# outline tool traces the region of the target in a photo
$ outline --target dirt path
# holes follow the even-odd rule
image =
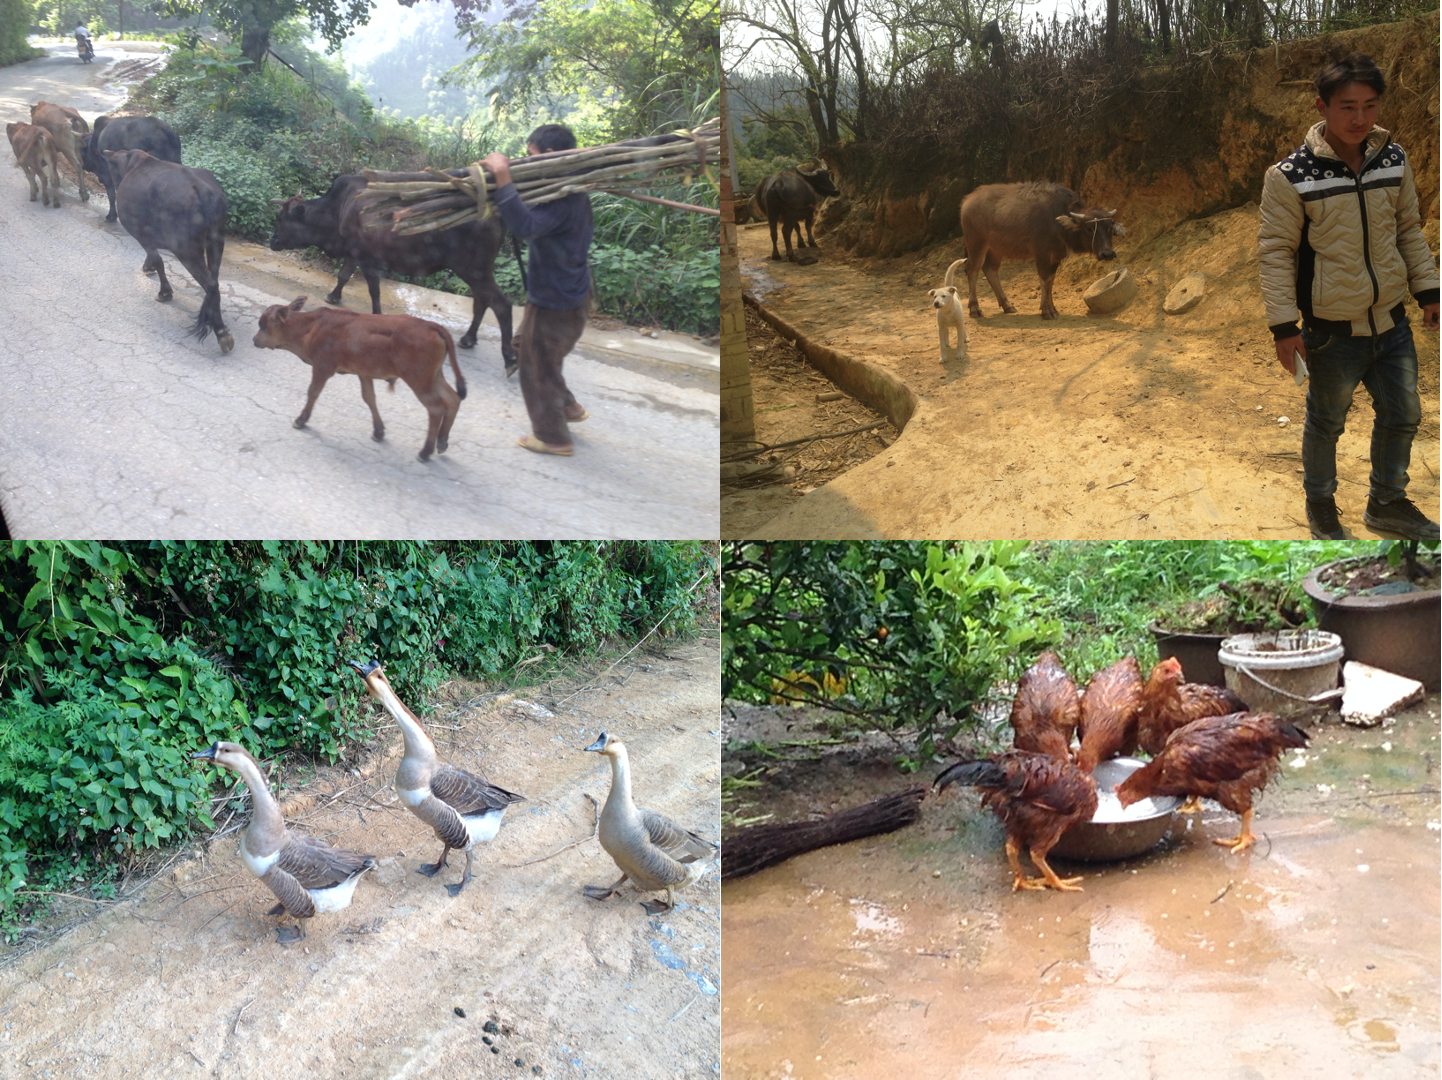
[[[633,889],[603,904],[582,897],[581,886],[615,880],[615,867],[594,839],[530,867],[507,868],[591,835],[595,814],[583,791],[605,801],[610,774],[600,756],[580,752],[602,728],[624,737],[632,754],[637,800],[714,839],[717,833],[717,641],[713,636],[654,657],[639,655],[596,690],[553,705],[557,715],[538,717],[522,706],[432,714],[430,725],[444,756],[528,797],[477,855],[477,879],[456,899],[414,870],[439,852],[434,837],[398,804],[392,785],[400,741],[366,779],[343,775],[311,787],[286,812],[292,824],[379,857],[379,868],[362,880],[349,910],[316,918],[304,943],[276,945],[268,892],[240,866],[235,832],[209,843],[131,902],[79,923],[60,942],[33,953],[0,974],[0,1077],[220,1077],[707,1077],[716,1075],[719,1010],[719,887],[715,871],[683,894],[675,913],[646,916]],[[311,799],[333,789],[337,799]]]
[[[1083,1060],[1090,1076],[1196,1077],[1410,1078],[1439,1075],[1439,977],[1438,696],[1383,727],[1366,732],[1315,723],[1307,753],[1285,758],[1281,779],[1259,801],[1255,828],[1265,838],[1253,852],[1233,857],[1209,839],[1235,834],[1236,817],[1210,804],[1191,826],[1142,858],[1114,864],[1058,864],[1060,873],[1084,875],[1082,893],[1012,893],[997,821],[970,796],[927,800],[920,823],[901,832],[809,854],[724,888],[723,1066],[726,1077],[813,1080],[885,1076],[1055,1080]],[[879,757],[861,761],[845,750],[827,764],[774,774],[746,798],[783,821],[854,804],[910,783]]]
[[[1137,277],[1141,295],[1117,318],[1088,317],[1080,293],[1103,272],[1095,261],[1073,256],[1063,264],[1055,289],[1060,321],[1040,320],[1038,279],[1031,264],[1005,263],[1000,277],[1018,313],[1005,316],[982,278],[978,280],[984,319],[971,319],[968,359],[944,367],[926,291],[941,284],[946,265],[964,254],[959,241],[889,261],[851,262],[823,238],[820,263],[804,267],[770,261],[766,227],[740,229],[742,271],[756,286],[768,275],[786,286],[768,294],[763,302],[804,335],[899,378],[922,399],[896,445],[756,526],[750,535],[766,538],[918,538],[953,535],[1071,539],[1130,538],[1306,538],[1299,456],[1305,394],[1278,368],[1262,311],[1255,254],[1257,207],[1253,204],[1182,225],[1139,249],[1120,242],[1119,259]],[[1421,373],[1423,423],[1413,450],[1410,495],[1434,519],[1438,512],[1438,343],[1414,321]],[[1338,454],[1342,524],[1362,536],[1372,408],[1360,387]],[[1172,284],[1195,270],[1208,274],[1210,293],[1198,308],[1182,316],[1165,316],[1161,305]]]

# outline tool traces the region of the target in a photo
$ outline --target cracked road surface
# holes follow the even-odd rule
[[[534,455],[514,445],[530,426],[517,382],[503,378],[498,331],[488,316],[475,350],[457,350],[468,388],[446,452],[423,464],[415,458],[425,436],[426,412],[404,384],[377,399],[387,429],[384,443],[372,442],[369,414],[352,376],[337,376],[325,387],[306,430],[290,426],[304,403],[310,368],[289,352],[256,349],[252,343],[261,311],[304,292],[321,305],[327,276],[299,269],[259,247],[228,239],[221,276],[222,312],[237,344],[229,355],[189,337],[202,292],[169,252],[163,253],[176,299],[157,304],[157,281],[139,271],[145,253],[118,223],[106,224],[104,188],[85,205],[67,183],[60,211],[30,202],[23,172],[0,170],[0,503],[15,537],[269,538],[554,537],[702,538],[717,535],[719,388],[716,354],[679,335],[642,345],[636,334],[590,330],[565,364],[568,383],[591,417],[575,429],[573,458]],[[89,120],[124,97],[103,84],[107,68],[125,54],[104,48],[88,70],[64,52],[0,70],[0,111],[5,119],[28,119],[28,103],[42,98],[75,104]],[[382,310],[426,313],[460,336],[469,320],[470,300],[384,281]],[[365,283],[357,277],[346,289],[346,306],[368,311]]]

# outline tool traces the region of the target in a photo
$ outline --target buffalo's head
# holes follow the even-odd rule
[[[833,182],[828,168],[824,167],[814,171],[797,168],[797,173],[804,178],[820,197],[839,197],[840,193]]]
[[[1115,210],[1089,208],[1081,211],[1070,211],[1054,219],[1061,227],[1068,246],[1071,250],[1079,252],[1090,251],[1100,261],[1108,261],[1117,258],[1111,243],[1111,237],[1125,238],[1125,231],[1122,225],[1114,220]]]
[[[306,220],[306,201],[301,193],[284,200],[271,200],[279,207],[274,230],[269,242],[269,247],[276,251],[323,245],[327,237],[322,237],[314,226]]]
[[[142,150],[120,150],[116,151],[100,151],[102,157],[108,161],[114,177],[118,180],[122,179],[131,171],[145,162],[154,160],[151,155]]]

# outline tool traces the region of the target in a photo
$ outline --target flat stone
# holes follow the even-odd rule
[[[1164,302],[1164,311],[1170,315],[1179,315],[1191,311],[1201,303],[1206,294],[1206,276],[1201,273],[1192,273],[1181,279],[1170,291]]]
[[[1346,723],[1364,727],[1374,727],[1404,706],[1423,697],[1425,688],[1421,682],[1398,675],[1355,661],[1347,661],[1343,668],[1344,695],[1342,700],[1341,719]]]

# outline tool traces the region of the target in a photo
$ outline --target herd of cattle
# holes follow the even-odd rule
[[[267,309],[253,343],[256,347],[289,349],[313,368],[307,404],[293,426],[304,427],[322,387],[332,374],[356,374],[373,418],[375,440],[382,440],[384,428],[376,408],[373,379],[405,380],[428,410],[431,425],[420,459],[443,450],[465,388],[449,331],[435,323],[404,315],[381,316],[380,278],[383,271],[422,276],[448,269],[471,288],[474,318],[458,344],[472,349],[484,311],[493,310],[501,332],[501,351],[507,371],[515,369],[511,304],[494,278],[494,263],[507,233],[498,216],[412,237],[362,228],[355,196],[366,184],[360,175],[341,175],[324,196],[307,200],[298,195],[281,203],[269,245],[273,251],[314,247],[343,262],[328,304],[339,305],[343,288],[358,267],[368,282],[373,314],[366,316],[342,308],[301,313],[305,298]],[[213,329],[222,353],[230,353],[235,341],[223,321],[219,281],[227,207],[226,193],[210,170],[184,166],[178,135],[158,117],[97,117],[92,128],[73,107],[41,101],[31,108],[31,122],[6,124],[11,147],[30,184],[30,201],[60,207],[59,159],[63,156],[75,171],[81,201],[89,202],[86,171],[98,177],[109,198],[107,221],[118,221],[147,253],[142,272],[158,274],[160,301],[173,299],[159,249],[171,251],[205,292],[192,334],[203,342]],[[457,389],[446,384],[442,370],[448,356],[456,374]]]
[[[1052,297],[1053,281],[1061,263],[1069,252],[1093,254],[1100,262],[1115,259],[1111,237],[1125,237],[1125,229],[1115,219],[1115,210],[1085,207],[1079,195],[1062,185],[1044,182],[982,185],[967,195],[960,205],[960,223],[966,250],[964,266],[969,286],[969,315],[982,318],[975,280],[983,272],[1004,312],[1016,312],[1003,291],[997,272],[1003,260],[1034,259],[1042,285],[1041,315],[1044,320],[1060,318]],[[773,248],[771,259],[781,261],[777,233],[779,224],[788,262],[815,262],[808,258],[798,259],[792,248],[791,233],[795,232],[797,248],[817,247],[811,228],[821,198],[840,196],[828,169],[809,170],[798,168],[763,178],[754,189],[748,207],[751,218],[769,223]],[[801,241],[801,223],[806,225],[807,243]],[[947,275],[946,287],[950,287],[955,264]],[[944,333],[941,350],[946,360],[947,347]]]

